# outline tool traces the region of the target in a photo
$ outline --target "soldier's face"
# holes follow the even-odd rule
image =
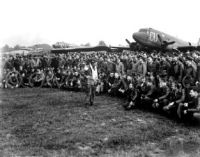
[[[147,84],[149,86],[153,85],[151,84],[153,83],[148,81]]]
[[[23,70],[23,67],[21,66],[18,68],[21,70]]]
[[[131,82],[129,85],[130,90],[131,89],[133,88],[133,84]]]
[[[166,86],[166,82],[162,81],[160,83],[160,87],[162,87]]]
[[[191,97],[195,97],[195,99],[198,95],[198,93],[196,91],[192,90],[190,92]]]
[[[85,66],[84,69],[86,71],[89,69],[88,66]]]

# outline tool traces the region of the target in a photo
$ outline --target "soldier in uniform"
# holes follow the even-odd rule
[[[54,76],[53,69],[51,69],[49,68],[46,72],[46,79],[45,77],[46,82],[46,86],[51,88],[52,87],[53,79]]]
[[[181,104],[179,103],[183,103],[185,99],[185,90],[182,85],[181,83],[177,83],[176,85],[171,86],[169,95],[168,99],[169,101],[168,105],[164,106],[163,109],[165,111],[170,114],[175,114],[175,115],[177,114],[176,110],[177,112],[178,106]]]
[[[90,99],[89,98],[90,105],[93,105],[94,103],[94,99],[96,90],[96,86],[98,81],[98,72],[97,61],[94,61],[90,64],[89,64],[91,72],[91,76],[89,77],[88,78],[89,93],[89,97]]]
[[[131,81],[128,85],[128,88],[126,93],[127,97],[127,102],[124,106],[125,109],[128,110],[132,109],[136,107],[136,104],[138,104],[137,100],[138,102],[138,96],[139,98],[138,93],[138,89],[134,87],[133,83]]]
[[[105,78],[105,73],[103,72],[102,71],[99,75],[99,80],[97,84],[96,91],[96,92],[98,95],[103,93],[104,92]]]
[[[155,100],[158,94],[157,85],[156,87],[155,78],[156,77],[150,76],[150,78],[146,80],[144,80],[141,84],[141,88],[139,88],[140,90],[141,95],[140,98],[141,96],[140,102],[141,100],[140,105],[141,106],[142,106],[146,108],[149,108],[150,109],[153,103],[153,100]]]
[[[190,89],[186,89],[185,101],[183,101],[183,102],[179,104],[177,111],[177,114],[180,119],[191,118],[193,115],[193,113],[200,110],[199,99],[199,95],[197,91],[198,90]]]
[[[91,106],[92,105],[94,104],[94,100],[96,88],[96,86],[98,79],[98,75],[97,62],[95,61],[91,61],[91,59],[87,65],[85,65],[84,71],[85,79],[87,79],[87,85],[86,96],[85,101],[86,99],[86,104],[88,104],[88,102]]]
[[[35,73],[32,73],[31,77],[30,75],[31,86],[33,87],[34,86],[41,87],[43,85],[45,77],[45,75],[43,71],[44,70],[42,70],[38,68]]]
[[[106,82],[106,88],[108,93],[110,93],[112,87],[114,83],[115,77],[114,78],[114,73],[110,73],[110,74]]]
[[[63,84],[63,82],[64,78],[63,80],[64,76],[62,74],[62,68],[58,68],[57,72],[54,73],[54,77],[53,81],[55,82],[53,82],[55,87],[56,86],[59,88],[61,88]]]
[[[80,75],[77,71],[75,72],[74,73],[72,81],[73,79],[72,83],[73,81],[73,84],[74,91],[79,91],[81,87],[80,79]]]
[[[115,73],[114,80],[114,81],[111,87],[108,91],[108,93],[112,96],[117,96],[120,83],[120,77],[118,73]]]
[[[125,75],[121,76],[120,83],[118,89],[118,96],[122,98],[125,98],[125,95],[128,93],[126,93],[128,88],[128,84],[127,77],[128,76]]]
[[[73,74],[72,70],[69,69],[67,72],[66,80],[65,81],[65,85],[68,90],[72,90],[73,88],[73,80],[72,82],[73,78]]]
[[[164,105],[165,106],[166,106],[168,102],[169,91],[169,87],[167,86],[167,82],[161,79],[160,80],[159,85],[157,93],[158,93],[158,95],[156,99],[154,99],[153,108],[162,109]]]

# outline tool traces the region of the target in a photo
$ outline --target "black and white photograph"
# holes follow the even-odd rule
[[[0,157],[200,157],[200,13],[200,0],[194,0],[5,0],[1,0],[0,17],[1,21],[0,28]]]

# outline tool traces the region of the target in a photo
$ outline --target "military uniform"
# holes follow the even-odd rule
[[[183,119],[188,116],[192,116],[193,114],[193,112],[189,112],[190,109],[196,109],[198,107],[199,101],[199,97],[197,92],[197,96],[193,96],[192,92],[194,92],[193,89],[186,89],[185,100],[181,103],[179,105],[177,110],[177,114],[180,119]]]

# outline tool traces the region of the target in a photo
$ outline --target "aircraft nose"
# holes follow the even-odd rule
[[[137,33],[133,33],[133,39],[136,40],[139,38],[140,34],[139,32],[135,32]]]
[[[144,33],[138,32],[134,33],[133,34],[133,39],[136,41],[141,41],[144,37]]]

